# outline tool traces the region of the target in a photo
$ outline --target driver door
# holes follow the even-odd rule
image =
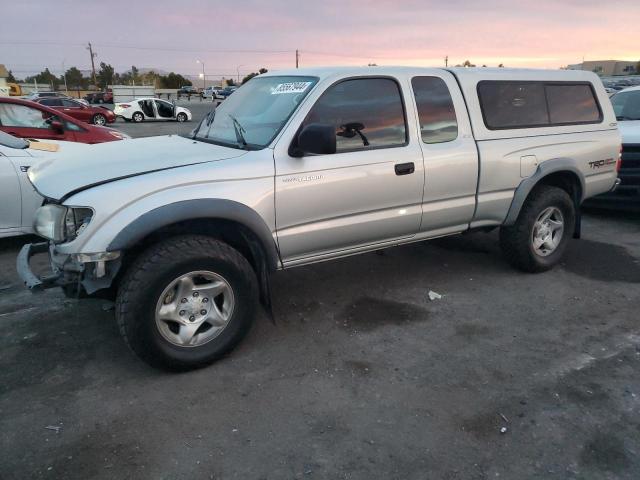
[[[2,200],[0,203],[0,237],[5,230],[20,226],[21,222],[21,194],[18,175],[13,164],[9,158],[0,154],[0,190],[2,193]]]
[[[305,154],[302,158],[291,157],[288,153],[289,142],[285,145],[278,145],[275,151],[276,175],[275,179],[277,236],[281,254],[285,266],[336,256],[415,235],[419,230],[422,211],[421,206],[424,183],[424,167],[420,147],[407,123],[403,96],[399,82],[392,78],[362,77],[342,81],[329,87],[319,98],[308,113],[300,128],[313,123],[334,126],[338,151],[333,154]]]
[[[29,106],[18,104],[4,103],[0,105],[0,130],[17,137],[58,140],[65,140],[65,131],[61,132],[54,131],[48,122],[53,118],[58,118],[46,111]]]

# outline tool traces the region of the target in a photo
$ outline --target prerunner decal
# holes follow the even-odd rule
[[[283,83],[278,85],[272,90],[271,95],[283,94],[303,93],[309,86],[313,82],[293,82],[289,83]]]

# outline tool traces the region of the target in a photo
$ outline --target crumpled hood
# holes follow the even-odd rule
[[[72,151],[64,152],[40,162],[29,170],[29,178],[39,193],[48,198],[59,200],[71,193],[93,186],[124,178],[167,169],[237,157],[247,153],[246,151],[193,140],[174,135],[88,145],[84,145]]]
[[[622,137],[622,144],[640,144],[640,120],[634,120],[632,121],[618,121],[618,127]]]

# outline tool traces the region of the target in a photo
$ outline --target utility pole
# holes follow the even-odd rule
[[[97,53],[93,52],[91,43],[89,41],[88,45],[87,50],[89,50],[91,58],[92,71],[93,81],[95,86],[97,86],[96,74],[95,67],[94,58],[97,57]]]
[[[445,56],[445,67],[448,67],[448,56],[449,55]]]
[[[65,88],[65,93],[69,94],[68,93],[67,82],[66,76],[65,63],[66,59],[64,59],[62,63],[63,76],[64,80]]]
[[[300,68],[299,67],[299,51],[300,50],[296,49],[295,54],[295,59],[296,69]]]

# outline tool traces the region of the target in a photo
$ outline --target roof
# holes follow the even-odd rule
[[[426,75],[444,71],[449,71],[461,79],[465,78],[469,81],[478,81],[482,79],[540,80],[551,81],[557,80],[592,81],[596,76],[593,72],[578,70],[526,69],[473,67],[469,68],[459,67],[449,68],[429,67],[393,66],[364,66],[360,67],[328,66],[326,67],[315,67],[274,71],[270,71],[259,76],[313,76],[322,79],[333,77],[384,75],[400,76],[413,75]]]
[[[9,75],[9,73],[5,66],[6,65],[0,64],[0,78],[7,78]]]

